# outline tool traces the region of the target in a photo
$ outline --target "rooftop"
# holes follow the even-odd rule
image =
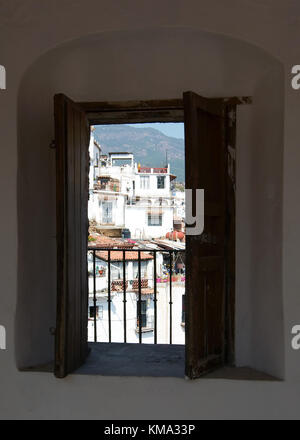
[[[89,247],[95,247],[111,249],[115,248],[116,249],[132,249],[136,243],[132,243],[124,240],[108,237],[107,236],[94,233],[91,233],[90,236]]]
[[[129,152],[109,152],[109,154],[108,152],[109,156],[114,155],[133,155],[133,153]]]
[[[133,249],[137,243],[126,240],[117,239],[94,233],[89,236],[93,239],[89,243],[89,248],[103,248],[111,250],[110,255],[111,261],[123,261],[123,251],[129,249]],[[136,250],[125,251],[125,261],[137,261],[139,257],[139,252]],[[96,255],[100,260],[108,261],[108,251],[102,250],[96,251]],[[140,252],[141,260],[149,260],[153,259],[153,255],[146,252]]]
[[[123,251],[113,250],[112,250],[110,254],[110,260],[113,261],[124,261],[123,255]],[[137,251],[126,251],[125,254],[125,260],[128,261],[137,261],[139,257],[139,252]],[[100,259],[106,261],[108,261],[108,251],[98,251],[97,253],[96,251],[96,256]],[[140,256],[141,260],[150,260],[154,258],[150,253],[142,252],[140,252]]]

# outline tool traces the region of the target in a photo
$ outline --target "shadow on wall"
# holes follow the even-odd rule
[[[256,367],[255,351],[257,346],[269,352],[260,368],[265,372],[279,376],[283,375],[283,366],[279,365],[283,358],[283,325],[281,275],[281,251],[275,241],[275,236],[281,228],[282,145],[282,71],[279,63],[261,50],[241,41],[193,30],[160,28],[151,30],[108,33],[86,37],[58,47],[45,54],[34,63],[24,77],[19,90],[18,111],[18,217],[19,238],[18,271],[18,299],[15,325],[16,333],[16,358],[18,368],[46,363],[53,359],[54,341],[48,329],[56,322],[56,245],[55,190],[55,151],[48,147],[54,136],[53,95],[61,91],[77,101],[88,101],[181,98],[183,91],[190,90],[208,97],[221,97],[251,95],[255,97],[256,120],[250,130],[254,137],[245,139],[248,155],[255,154],[252,160],[253,167],[244,161],[244,169],[238,169],[238,175],[248,175],[238,186],[239,196],[252,209],[247,216],[237,209],[237,241],[241,247],[246,243],[239,255],[247,260],[247,267],[237,263],[238,282],[237,287],[237,359],[247,365]],[[263,275],[257,266],[257,252],[252,251],[256,231],[260,240],[259,248],[260,266],[267,268]],[[257,188],[257,171],[260,177],[259,184],[267,190],[260,191],[256,206],[252,199],[252,187]],[[273,223],[265,238],[259,228],[266,217]],[[276,321],[279,344],[271,344],[270,328]],[[273,96],[274,105],[281,107],[273,116],[271,107],[264,104]],[[270,193],[273,183],[277,194],[275,212],[273,198]],[[270,78],[275,88],[265,87]],[[258,223],[256,209],[260,208],[260,220]],[[244,148],[241,140],[237,150]],[[246,284],[241,281],[246,278],[250,281]]]

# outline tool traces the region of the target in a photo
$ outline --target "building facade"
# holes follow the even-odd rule
[[[172,181],[176,178],[171,173],[169,164],[166,168],[143,167],[134,161],[134,156],[130,153],[110,153],[106,155],[102,155],[91,173],[93,174],[93,184],[90,183],[89,217],[101,226],[101,232],[115,230],[122,234],[122,229],[130,230],[130,237],[134,239],[148,239],[161,237],[173,229],[173,223],[175,204],[175,198],[172,192]],[[94,149],[92,141],[89,149]],[[91,150],[89,154],[95,154]]]

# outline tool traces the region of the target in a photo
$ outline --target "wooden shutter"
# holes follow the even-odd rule
[[[62,378],[82,365],[88,353],[87,336],[88,290],[87,264],[88,222],[87,208],[88,200],[88,186],[89,156],[88,151],[90,132],[89,125],[84,112],[81,108],[65,96],[61,94],[54,97],[56,159],[57,167],[57,318],[55,352],[55,373],[56,377]]]
[[[208,99],[199,96],[192,92],[186,92],[183,96],[184,102],[186,157],[186,189],[204,189],[204,232],[199,236],[186,236],[186,265],[187,269],[186,288],[186,375],[191,378],[196,378],[209,371],[223,364],[224,358],[225,273],[225,260],[224,256],[225,238],[225,176],[226,160],[224,134],[225,124],[222,100]]]

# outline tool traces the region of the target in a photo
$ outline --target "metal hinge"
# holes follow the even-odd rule
[[[52,140],[50,144],[49,143],[49,148],[52,149],[56,149],[56,145],[55,140]]]

